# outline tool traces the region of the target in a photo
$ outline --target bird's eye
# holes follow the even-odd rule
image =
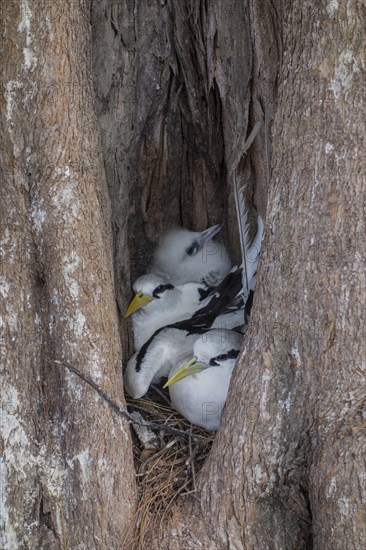
[[[186,251],[185,251],[188,256],[192,256],[196,254],[198,250],[198,245],[195,241],[191,246],[186,249]]]
[[[174,288],[174,286],[170,284],[162,284],[155,288],[155,289],[153,292],[153,296],[156,298],[160,298],[160,295],[166,291]]]

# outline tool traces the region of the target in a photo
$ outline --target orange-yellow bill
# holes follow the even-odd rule
[[[187,362],[181,367],[170,377],[166,383],[163,388],[168,387],[183,379],[188,376],[196,374],[208,368],[208,365],[197,361],[197,357],[195,356]]]
[[[132,314],[143,307],[153,299],[152,297],[147,295],[143,295],[142,291],[139,291],[134,297],[129,305],[127,310],[125,313],[125,318],[129,317]]]

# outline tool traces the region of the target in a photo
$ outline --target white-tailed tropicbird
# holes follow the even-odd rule
[[[223,244],[213,240],[214,236],[219,232],[222,226],[217,224],[201,232],[196,232],[181,228],[174,229],[166,233],[161,239],[155,251],[150,271],[154,273],[169,277],[172,284],[177,285],[189,282],[204,282],[210,285],[216,285],[225,277],[230,270],[232,265],[227,250]]]
[[[125,317],[132,315],[135,351],[138,351],[145,342],[153,335],[155,331],[162,327],[190,317],[202,306],[201,302],[207,296],[208,288],[206,284],[202,283],[188,283],[181,285],[174,286],[168,279],[160,275],[150,273],[140,277],[135,281],[133,288],[135,295],[126,312]]]
[[[172,406],[193,424],[197,425],[212,431],[217,430],[219,425],[223,407],[225,403],[234,366],[241,347],[242,336],[237,332],[225,330],[212,330],[197,337],[193,346],[193,357],[183,360],[184,364],[177,364],[173,366],[170,372],[168,381],[164,387],[168,387]]]
[[[244,313],[241,294],[242,288],[242,268],[237,268],[232,270],[204,301],[205,305],[195,312],[192,317],[158,329],[129,360],[124,375],[124,383],[127,393],[134,398],[142,397],[148,390],[151,383],[159,381],[164,376],[168,376],[171,368],[192,352],[194,343],[198,336],[207,332],[215,325],[229,327],[238,326],[244,324]],[[230,320],[236,323],[230,326]]]

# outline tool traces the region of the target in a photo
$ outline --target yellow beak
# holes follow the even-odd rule
[[[152,297],[147,295],[143,295],[141,291],[139,291],[134,297],[129,305],[127,310],[125,313],[125,318],[129,317],[132,314],[138,310],[143,307],[153,299]]]
[[[196,374],[208,368],[208,365],[197,361],[197,357],[195,356],[191,359],[181,367],[170,377],[166,383],[163,388],[168,387],[185,378],[186,377]]]

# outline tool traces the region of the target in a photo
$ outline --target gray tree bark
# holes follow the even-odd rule
[[[90,36],[86,2],[6,2],[1,4],[2,62],[1,85],[3,96],[1,115],[1,366],[1,507],[0,546],[5,549],[32,548],[110,548],[128,535],[136,500],[129,427],[89,387],[55,364],[53,360],[68,360],[101,384],[111,394],[122,401],[121,350],[114,294],[109,203],[96,121],[88,60],[90,56]]]
[[[261,213],[266,214],[266,231],[253,315],[214,447],[198,481],[198,494],[180,501],[165,524],[162,542],[152,536],[152,548],[362,549],[366,546],[365,489],[365,216],[364,103],[366,15],[362,1],[336,2],[234,0],[143,2],[100,0],[91,2],[91,41],[86,3],[3,3],[5,64],[1,78],[6,92],[6,110],[2,116],[2,208],[3,308],[4,312],[2,362],[5,396],[2,421],[5,514],[4,547],[97,548],[129,548],[135,498],[131,446],[127,427],[90,390],[52,364],[53,359],[65,358],[93,377],[122,403],[118,321],[113,298],[114,285],[119,309],[123,311],[130,297],[130,282],[145,269],[152,248],[162,230],[176,223],[200,229],[223,219],[234,256],[238,249],[229,172],[235,160]],[[265,123],[249,154],[242,156],[244,139],[255,122],[263,117]],[[129,355],[129,337],[125,322],[119,324],[124,361]],[[89,82],[92,75],[96,103]]]
[[[121,311],[125,310],[131,295],[131,282],[148,266],[152,249],[163,230],[175,224],[200,229],[218,222],[224,222],[223,236],[232,235],[232,253],[237,252],[236,221],[227,173],[227,145],[233,157],[239,154],[245,138],[250,108],[252,64],[248,11],[243,3],[236,0],[206,3],[201,1],[169,2],[140,2],[100,0],[92,3],[93,55],[93,70],[106,171],[112,203],[115,251],[115,272],[117,299]],[[126,341],[125,327],[121,326],[122,338]]]
[[[365,331],[365,161],[361,151],[365,138],[365,126],[362,121],[365,103],[364,80],[365,27],[366,15],[360,2],[320,4],[315,8],[311,2],[293,2],[285,7],[283,25],[283,59],[279,76],[279,91],[274,127],[271,183],[269,188],[266,233],[254,306],[254,314],[232,385],[222,424],[209,459],[201,475],[199,498],[179,505],[167,530],[164,548],[180,548],[183,540],[186,546],[209,548],[309,548],[326,549],[363,548],[366,542],[365,419],[366,402],[365,371],[366,344]]]

